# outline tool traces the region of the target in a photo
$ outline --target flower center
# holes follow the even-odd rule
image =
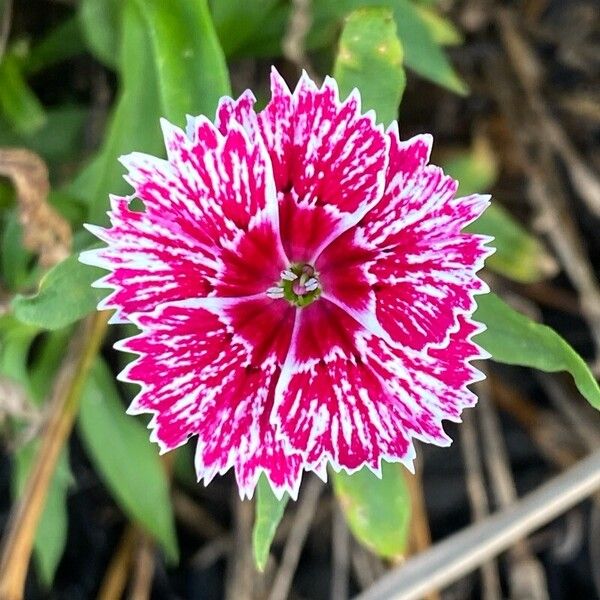
[[[319,297],[321,293],[321,288],[317,272],[312,265],[302,263],[298,263],[291,265],[281,273],[281,279],[277,285],[268,289],[266,292],[270,298],[285,299],[299,307],[304,307],[311,303]]]

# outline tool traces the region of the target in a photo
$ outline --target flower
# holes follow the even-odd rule
[[[491,250],[484,245],[490,238],[460,231],[488,206],[488,196],[455,197],[457,183],[428,161],[432,138],[425,134],[400,142],[396,123],[386,130],[374,123],[374,113],[362,114],[357,90],[340,102],[336,82],[328,77],[320,89],[304,74],[292,94],[276,70],[272,70],[272,98],[263,112],[254,112],[254,97],[248,90],[238,99],[222,98],[214,124],[203,116],[189,118],[186,132],[162,120],[167,160],[135,152],[121,159],[136,197],[143,201],[144,211],[133,210],[129,197],[111,197],[110,228],[88,227],[108,246],[83,253],[82,261],[111,270],[97,285],[114,289],[99,307],[117,309],[113,321],[135,323],[142,332],[115,345],[118,349],[139,355],[119,376],[142,387],[129,408],[130,414],[151,413],[151,437],[164,453],[197,436],[195,468],[205,483],[233,467],[242,497],[251,497],[262,471],[276,493],[296,496],[303,471],[314,471],[325,479],[327,465],[352,472],[366,466],[379,473],[382,459],[412,465],[415,439],[443,446],[451,442],[441,426],[443,418],[459,422],[461,411],[477,400],[467,386],[482,376],[468,361],[488,356],[471,339],[482,327],[471,320],[477,294],[488,290],[476,274]]]

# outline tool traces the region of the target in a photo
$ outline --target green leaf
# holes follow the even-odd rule
[[[321,0],[314,4],[314,16],[313,25],[308,40],[309,47],[315,49],[331,43],[332,37],[336,35],[338,23],[348,14],[355,9],[367,6],[374,6],[392,9],[396,23],[398,36],[404,50],[404,65],[423,77],[458,94],[466,94],[468,90],[465,84],[455,72],[442,48],[436,41],[429,21],[420,13],[420,8],[408,0]]]
[[[332,473],[332,480],[335,494],[342,509],[351,531],[357,540],[375,553],[383,557],[392,558],[401,556],[405,551],[408,537],[411,511],[411,501],[405,477],[409,475],[401,464],[382,462],[382,479],[378,478],[366,467],[350,476],[346,472]]]
[[[164,147],[159,125],[161,109],[153,59],[153,51],[144,20],[136,7],[135,0],[126,0],[123,4],[123,33],[120,54],[121,90],[100,152],[67,188],[68,193],[86,201],[89,207],[88,220],[96,224],[106,222],[106,213],[109,193],[122,194],[131,190],[123,179],[123,169],[117,158],[134,150],[159,155]]]
[[[365,8],[353,12],[346,20],[339,44],[339,48],[334,68],[334,76],[338,82],[341,97],[346,97],[355,86],[360,90],[363,110],[374,109],[376,113],[378,122],[382,122],[387,125],[397,117],[398,109],[405,86],[406,79],[402,64],[403,54],[402,47],[396,33],[396,27],[391,10],[375,8]]]
[[[280,501],[274,494],[264,474],[262,474],[257,485],[256,511],[252,537],[254,558],[257,568],[262,572],[266,566],[269,555],[269,551],[277,529],[282,517],[289,498],[286,493]]]
[[[45,332],[36,343],[37,350],[31,360],[29,382],[32,396],[39,405],[46,399],[51,389],[54,378],[65,356],[65,350],[68,346],[70,338],[73,332],[73,327],[67,327],[56,331]]]
[[[18,218],[17,210],[12,210],[7,215],[0,245],[1,252],[0,257],[0,267],[4,284],[10,291],[16,291],[22,288],[28,280],[35,258],[34,254],[23,247],[22,240],[22,228]]]
[[[231,54],[236,57],[242,57],[269,58],[281,56],[282,52],[282,40],[284,36],[289,22],[290,14],[290,3],[285,3],[276,5],[250,37],[246,39],[243,45],[237,46],[232,50]],[[228,44],[224,44],[224,50],[227,56],[231,55],[226,50]],[[222,35],[219,33],[220,40]]]
[[[52,330],[59,329],[75,322],[94,310],[99,302],[106,294],[106,290],[101,290],[91,287],[92,283],[107,273],[103,270],[85,265],[79,262],[76,256],[72,255],[54,267],[42,278],[38,292],[32,296],[16,295],[11,304],[14,315],[22,322]]]
[[[128,517],[139,524],[161,544],[170,561],[178,561],[178,551],[174,521],[169,495],[169,483],[157,450],[149,441],[147,431],[140,422],[125,413],[125,409],[120,401],[113,377],[105,363],[98,358],[83,392],[78,420],[78,430],[91,461],[118,503]]]
[[[107,197],[111,193],[127,193],[130,189],[122,178],[123,169],[116,158],[134,150],[160,155],[164,147],[158,119],[165,114],[174,122],[182,122],[186,113],[214,115],[218,97],[230,91],[224,60],[204,0],[185,2],[181,0],[167,4],[154,0],[145,4],[139,0],[127,0],[123,8],[123,31],[120,61],[122,78],[120,95],[101,151],[68,189],[70,193],[87,200],[90,206],[89,220],[95,223],[106,222]]]
[[[6,314],[0,317],[0,374],[5,377],[9,378],[22,386],[27,394],[31,394],[29,375],[27,364],[29,351],[31,345],[39,330],[38,328],[18,322],[12,315]]]
[[[585,362],[562,337],[549,327],[535,322],[513,309],[496,295],[489,293],[477,297],[478,308],[474,315],[475,320],[486,324],[487,330],[477,335],[476,341],[491,354],[493,359],[506,364],[527,366],[550,372],[567,371],[573,376],[576,386],[589,403],[600,409],[600,387]]]
[[[186,114],[206,114],[210,119],[214,116],[217,104],[220,98],[231,93],[227,68],[223,52],[221,48],[211,19],[206,0],[173,0],[167,3],[162,0],[137,0],[137,5],[144,16],[151,36],[162,104],[166,117],[173,123],[183,123]]]
[[[429,30],[432,38],[438,44],[442,46],[452,46],[461,45],[464,41],[462,33],[453,25],[451,21],[440,15],[438,11],[434,8],[418,4],[414,7]]]
[[[555,274],[557,270],[557,264],[542,242],[528,232],[504,209],[494,201],[479,219],[465,229],[470,232],[489,235],[495,238],[491,244],[497,251],[485,261],[487,267],[510,279],[524,283],[531,283],[545,279]],[[493,152],[485,142],[476,140],[473,146],[470,150],[457,153],[441,164],[446,172],[460,182],[458,194],[465,195],[486,191],[490,189],[496,181],[498,173],[497,160]]]
[[[286,20],[279,17],[280,13],[288,16],[289,6],[279,7],[279,0],[245,0],[243,4],[236,0],[213,0],[210,5],[211,12],[217,34],[224,52],[228,56],[236,54],[245,55],[252,54],[252,49],[255,44],[259,46],[263,43],[265,37],[272,38],[271,29],[274,19],[279,27],[279,38],[283,37],[286,25]],[[239,52],[240,48],[244,48],[244,52]],[[265,28],[269,29],[265,36]],[[283,14],[279,9],[284,8]]]
[[[123,0],[81,0],[78,10],[78,15],[80,26],[89,49],[95,57],[107,66],[113,69],[117,67],[119,62],[120,32]]]
[[[5,54],[0,63],[0,110],[15,131],[22,135],[31,136],[45,124],[46,118],[43,106],[28,85],[23,75],[19,61],[12,52]]]
[[[50,589],[53,581],[54,575],[64,551],[66,543],[68,524],[67,501],[68,490],[73,480],[69,467],[68,458],[68,449],[64,448],[61,453],[49,487],[43,511],[36,532],[34,547],[34,555],[39,576],[45,588]],[[19,497],[23,491],[37,454],[39,440],[34,440],[15,452],[15,464],[13,484],[14,496]]]
[[[468,87],[456,73],[444,52],[432,35],[430,27],[416,7],[408,0],[394,0],[394,10],[399,36],[405,51],[405,64],[421,76],[458,94],[463,95],[468,94]]]

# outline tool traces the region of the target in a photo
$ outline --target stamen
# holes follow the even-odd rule
[[[306,291],[311,292],[317,289],[319,285],[319,283],[316,278],[311,278],[306,281],[306,282],[304,286],[306,290]]]
[[[275,299],[280,299],[284,297],[284,289],[281,287],[272,287],[267,289],[266,293],[268,297]]]
[[[293,281],[297,279],[299,275],[297,275],[290,270],[286,269],[281,272],[280,277],[285,280],[289,281]]]

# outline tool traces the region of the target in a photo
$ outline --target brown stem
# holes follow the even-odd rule
[[[133,558],[136,543],[138,539],[138,532],[134,525],[129,524],[124,533],[117,549],[111,560],[98,594],[97,600],[113,600],[117,598],[121,598],[126,585],[130,568]]]
[[[151,537],[142,530],[138,531],[137,540],[138,546],[135,560],[130,592],[128,596],[130,600],[147,600],[150,598],[155,568],[155,545]]]
[[[0,552],[0,600],[22,600],[25,581],[37,527],[44,508],[49,486],[61,451],[69,436],[78,410],[79,400],[89,372],[101,344],[107,324],[109,313],[104,312],[95,314],[85,319],[72,341],[66,358],[57,377],[49,403],[49,419],[42,433],[41,444],[21,498],[13,507]]]

